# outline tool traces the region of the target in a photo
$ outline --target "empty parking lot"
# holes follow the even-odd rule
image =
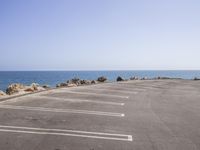
[[[0,102],[0,149],[3,150],[158,150],[200,150],[200,82],[187,80],[142,80],[140,81],[131,81],[115,83],[109,83],[69,88],[63,88],[51,90],[11,99]]]

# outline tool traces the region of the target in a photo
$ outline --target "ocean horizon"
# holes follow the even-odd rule
[[[95,80],[100,76],[105,76],[107,77],[109,81],[115,81],[118,76],[120,76],[126,79],[128,79],[131,77],[136,76],[141,78],[144,77],[152,78],[160,76],[161,77],[179,78],[186,79],[192,79],[195,77],[200,77],[200,70],[131,70],[117,70],[112,70],[108,71],[0,71],[0,90],[1,90],[5,91],[8,86],[9,85],[13,83],[21,83],[27,85],[31,84],[32,83],[38,83],[42,85],[48,85],[52,87],[55,87],[57,83],[65,82],[68,80],[76,77],[77,78],[91,80]]]

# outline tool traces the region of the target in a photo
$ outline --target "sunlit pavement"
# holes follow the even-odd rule
[[[3,150],[196,150],[200,149],[200,82],[189,80],[145,80],[143,81],[133,81],[113,83],[109,83],[78,87],[57,89],[20,97],[5,101],[0,102],[0,149]]]

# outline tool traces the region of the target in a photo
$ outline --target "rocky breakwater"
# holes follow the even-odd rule
[[[40,91],[42,91],[46,89],[40,86],[40,85],[36,83],[32,83],[31,85],[27,86],[22,84],[17,83],[9,85],[7,89],[6,90],[6,94],[10,95],[17,94],[23,94],[35,92]]]
[[[108,80],[107,79],[107,78],[103,76],[100,77],[96,80],[83,80],[78,78],[74,78],[70,80],[68,80],[65,82],[57,84],[56,87],[74,87],[78,86],[87,85],[96,84],[101,82],[102,83]]]

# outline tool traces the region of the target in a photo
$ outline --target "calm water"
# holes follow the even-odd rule
[[[200,71],[0,71],[0,88],[1,90],[5,90],[8,85],[12,83],[17,83],[30,84],[34,82],[41,84],[47,84],[53,87],[58,83],[63,82],[69,79],[76,77],[78,77],[82,79],[90,79],[88,80],[96,79],[100,76],[105,76],[111,81],[116,80],[117,76],[121,76],[125,78],[129,78],[132,76],[137,76],[142,77],[146,76],[150,78],[159,76],[176,77],[187,79],[191,79],[195,77],[200,77]]]

